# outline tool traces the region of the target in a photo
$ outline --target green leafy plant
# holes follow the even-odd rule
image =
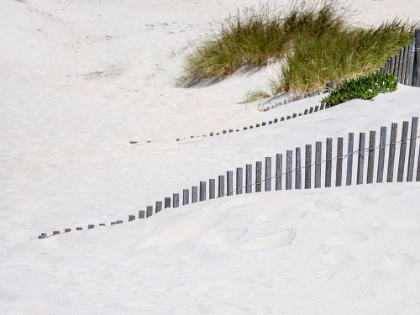
[[[380,93],[392,92],[397,90],[397,79],[391,74],[371,74],[366,76],[346,81],[337,89],[333,91],[326,97],[321,100],[321,103],[330,106],[334,106],[353,99],[358,99],[369,100],[375,97]]]

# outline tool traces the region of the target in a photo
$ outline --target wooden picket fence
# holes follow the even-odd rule
[[[387,127],[381,127],[379,133],[370,130],[368,140],[363,132],[359,134],[356,151],[355,133],[349,133],[346,142],[344,137],[338,137],[335,146],[332,138],[327,138],[325,142],[317,141],[315,145],[307,144],[304,148],[298,147],[293,150],[287,150],[285,154],[277,154],[273,157],[265,157],[264,166],[262,161],[256,161],[254,173],[252,164],[247,164],[243,167],[236,168],[236,172],[228,171],[224,174],[206,181],[200,181],[199,185],[182,190],[182,194],[176,193],[142,209],[136,214],[128,215],[128,221],[148,218],[167,208],[175,208],[197,202],[241,194],[256,193],[264,191],[302,189],[349,186],[356,183],[356,185],[387,182],[420,181],[420,146],[416,153],[418,125],[418,117],[413,117],[411,123],[411,132],[409,121],[403,121],[401,132],[398,132],[398,124],[392,123],[389,136]],[[116,220],[109,225],[121,224],[124,220]],[[39,238],[49,237],[46,233],[42,233]],[[95,224],[89,224],[88,229],[94,228]],[[71,228],[65,228],[64,233],[70,232]],[[53,231],[53,235],[60,234],[60,231]],[[357,156],[357,166],[353,159]],[[106,226],[103,222],[98,226]],[[345,154],[345,144],[348,150]],[[400,134],[399,141],[396,134]],[[75,229],[82,230],[82,226]],[[333,158],[333,150],[336,154]]]

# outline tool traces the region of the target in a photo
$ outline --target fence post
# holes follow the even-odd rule
[[[402,182],[403,180],[405,161],[406,151],[409,122],[404,120],[403,125],[402,133],[401,137],[400,150],[399,160],[397,178],[397,182]]]
[[[398,125],[396,123],[392,123],[391,128],[390,146],[389,151],[388,167],[387,176],[387,182],[392,182],[393,180],[394,167],[395,153],[396,147],[397,131],[397,127]]]
[[[327,138],[326,145],[326,162],[325,181],[325,187],[331,187],[332,175],[332,143],[333,139],[331,138]]]
[[[236,173],[236,194],[242,194],[243,192],[243,188],[242,190],[243,184],[243,168],[237,168]]]
[[[196,186],[192,186],[192,192],[191,201],[192,203],[196,203],[198,200],[198,187]]]
[[[340,187],[342,183],[342,174],[343,154],[343,138],[341,137],[339,137],[337,143],[337,155],[336,174],[336,181],[335,185],[336,187]]]
[[[414,162],[415,150],[417,137],[418,121],[418,117],[413,117],[412,120],[411,130],[410,141],[409,156],[408,161],[407,178],[407,182],[411,182],[413,180]]]
[[[293,151],[291,150],[287,150],[286,153],[286,190],[291,190],[292,188],[292,159]]]
[[[275,189],[277,190],[282,190],[282,154],[276,154],[276,170]]]
[[[310,189],[311,187],[311,170],[312,152],[312,146],[310,145],[306,145],[305,148],[305,189]]]
[[[227,196],[232,196],[233,194],[233,171],[227,171]]]
[[[265,191],[271,191],[271,157],[266,157],[265,160]]]
[[[352,184],[353,157],[354,143],[354,133],[349,133],[348,142],[348,149],[347,166],[346,185],[348,186]]]
[[[302,187],[302,181],[301,158],[301,148],[297,147],[299,148],[296,148],[295,157],[295,189],[301,189]]]
[[[219,198],[224,196],[225,192],[224,187],[224,177],[223,175],[219,175],[218,180],[218,196]]]
[[[315,188],[320,188],[321,186],[321,170],[322,150],[322,142],[316,142],[315,153]]]
[[[374,163],[375,153],[376,135],[376,131],[370,131],[369,144],[368,164],[367,175],[367,183],[373,183],[374,171]]]
[[[245,174],[246,180],[246,188],[245,192],[248,193],[252,193],[252,165],[250,164],[246,164],[246,176]]]
[[[202,202],[200,201],[205,201],[206,199],[206,181],[200,181],[200,190],[199,195],[200,193],[199,201]]]
[[[257,161],[256,164],[256,183],[255,192],[261,192],[261,188],[262,170],[262,163],[261,161]]]
[[[382,183],[383,181],[384,164],[385,158],[385,154],[386,136],[387,128],[385,127],[381,127],[380,136],[380,144],[378,162],[377,179],[376,183]]]
[[[364,166],[365,146],[365,133],[360,133],[359,136],[359,141],[358,160],[357,176],[357,180],[356,185],[363,184],[363,170]]]
[[[215,199],[216,194],[215,191],[216,193],[215,183],[215,179],[209,179],[209,199]]]

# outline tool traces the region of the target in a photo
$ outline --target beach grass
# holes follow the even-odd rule
[[[186,58],[184,72],[178,80],[179,86],[191,82],[219,81],[240,70],[257,69],[270,63],[280,62],[276,77],[271,79],[270,87],[273,94],[281,92],[304,93],[324,86],[325,82],[356,78],[371,73],[383,65],[389,57],[395,54],[405,45],[411,43],[412,34],[417,24],[397,19],[384,23],[378,27],[363,28],[351,26],[349,19],[355,12],[348,6],[334,0],[312,0],[303,2],[293,1],[286,6],[277,6],[269,2],[256,7],[248,7],[220,22],[214,23],[209,34],[203,38],[194,51]]]

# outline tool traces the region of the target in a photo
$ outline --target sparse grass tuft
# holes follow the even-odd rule
[[[246,94],[244,100],[238,103],[241,104],[245,104],[253,102],[263,98],[267,98],[271,96],[267,93],[261,90],[257,90],[255,91],[251,91]]]

